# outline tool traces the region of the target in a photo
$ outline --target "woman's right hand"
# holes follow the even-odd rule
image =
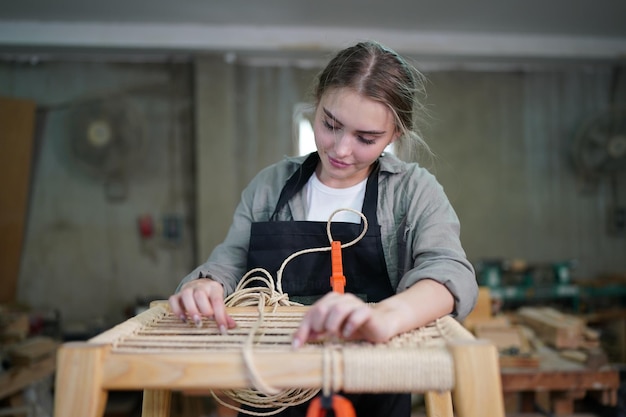
[[[187,320],[188,317],[192,319],[197,326],[201,326],[203,316],[214,319],[221,333],[226,333],[228,329],[236,328],[236,322],[227,314],[224,302],[224,292],[222,284],[207,278],[201,278],[185,283],[182,287],[179,292],[169,297],[169,303],[173,313],[183,320]]]

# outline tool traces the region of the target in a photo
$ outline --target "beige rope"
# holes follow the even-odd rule
[[[255,337],[259,335],[261,326],[264,321],[264,311],[266,306],[274,307],[274,312],[277,306],[302,305],[298,303],[290,302],[286,294],[276,290],[270,273],[262,268],[258,268],[250,271],[244,276],[233,293],[225,299],[226,307],[258,305],[258,318],[248,333],[242,349],[243,359],[254,389],[224,390],[220,392],[238,403],[253,407],[274,409],[267,412],[258,412],[244,409],[223,401],[215,392],[211,391],[213,398],[224,406],[237,411],[257,416],[267,416],[279,413],[288,407],[303,403],[314,397],[320,391],[316,389],[312,390],[295,389],[281,390],[266,384],[258,373],[254,364],[253,350]],[[266,287],[245,288],[251,281],[261,281],[266,284]],[[253,275],[260,272],[261,276]]]
[[[363,231],[353,240],[347,243],[340,245],[342,249],[354,245],[364,237],[368,229],[368,222],[366,216],[362,213],[349,208],[343,208],[336,210],[331,214],[327,223],[327,236],[329,240],[329,245],[333,240],[331,229],[332,218],[338,213],[342,211],[348,211],[356,214],[360,216],[364,223]],[[282,275],[284,269],[289,262],[298,256],[308,253],[320,252],[332,250],[330,245],[326,247],[305,249],[294,253],[284,260],[277,273],[277,283],[278,291],[282,294]]]
[[[436,386],[441,391],[451,390],[454,385],[454,375],[452,357],[447,349],[435,348],[425,348],[417,350],[408,348],[398,348],[393,350],[393,360],[389,360],[390,352],[382,349],[344,348],[342,352],[343,368],[343,390],[347,392],[423,392]]]
[[[338,357],[339,352],[337,351],[336,346],[326,346],[322,353],[323,363],[322,372],[323,370],[322,379],[322,391],[325,396],[328,396],[340,390],[342,386],[341,375],[341,371],[339,366],[340,360]]]
[[[168,309],[163,306],[156,306],[155,308],[151,308],[139,314],[88,340],[88,342],[92,343],[111,344],[114,348],[122,338],[121,336],[125,336],[134,334],[146,326],[156,322],[168,314]]]
[[[274,307],[274,311],[280,305],[286,306],[302,304],[289,301],[288,295],[282,291],[282,274],[288,263],[298,256],[308,253],[327,251],[332,250],[330,245],[325,247],[305,249],[294,253],[284,260],[277,272],[276,287],[272,279],[271,273],[262,268],[252,269],[243,276],[233,293],[224,300],[227,307],[257,305],[259,314],[258,319],[250,331],[242,349],[243,358],[254,389],[228,390],[220,391],[225,395],[237,402],[250,406],[261,408],[279,408],[268,412],[256,412],[245,410],[223,401],[211,390],[212,395],[216,401],[225,406],[234,410],[257,416],[267,416],[279,413],[288,407],[303,403],[316,396],[320,389],[297,389],[281,390],[266,384],[256,370],[253,354],[255,336],[259,334],[261,326],[264,320],[264,307]],[[354,245],[364,237],[368,228],[367,218],[360,212],[347,208],[342,208],[334,211],[330,216],[327,222],[327,234],[330,244],[333,240],[331,229],[332,218],[341,211],[349,211],[359,215],[363,219],[364,227],[360,234],[352,241],[341,245],[344,248]],[[254,281],[262,281],[266,287],[257,287],[247,288],[248,284]],[[331,354],[331,370],[325,379],[336,380],[331,376],[335,373]]]

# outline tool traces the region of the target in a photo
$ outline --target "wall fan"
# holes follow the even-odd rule
[[[573,156],[575,168],[583,180],[593,182],[615,175],[619,175],[621,171],[626,171],[626,109],[612,109],[597,116],[585,124],[578,133],[574,141]]]
[[[618,110],[614,108],[597,116],[584,125],[575,138],[573,152],[573,159],[576,170],[580,176],[583,186],[588,189],[592,186],[596,186],[601,181],[605,180],[609,182],[610,192],[608,212],[608,229],[611,234],[626,235],[626,205],[620,204],[620,180],[626,180],[626,108]]]
[[[128,100],[121,98],[93,100],[76,104],[71,108],[68,150],[74,165],[78,167],[80,171],[95,179],[103,181],[107,198],[114,200],[120,200],[126,198],[127,186],[127,178],[143,153],[145,138],[145,131],[143,121],[135,107],[130,104]]]

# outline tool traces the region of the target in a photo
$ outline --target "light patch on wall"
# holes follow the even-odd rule
[[[315,143],[313,130],[311,121],[313,120],[313,106],[308,103],[298,103],[294,106],[293,115],[293,125],[294,131],[296,152],[298,156],[306,155],[317,150]]]
[[[298,155],[305,155],[310,153],[316,151],[316,148],[313,129],[310,121],[306,118],[301,118],[298,123]]]

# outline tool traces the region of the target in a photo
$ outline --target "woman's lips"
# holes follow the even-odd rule
[[[329,156],[328,158],[331,165],[336,168],[343,169],[349,166],[350,164],[345,163],[333,158]]]

